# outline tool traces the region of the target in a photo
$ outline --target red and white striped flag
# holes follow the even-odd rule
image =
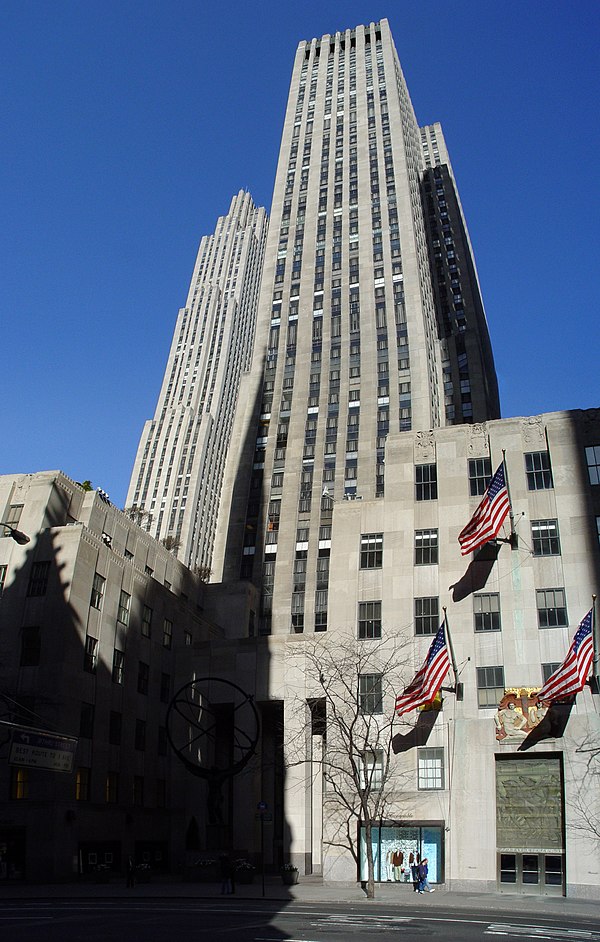
[[[420,706],[433,701],[450,666],[450,660],[446,641],[445,626],[445,621],[440,627],[430,646],[427,656],[422,666],[404,692],[396,698],[395,709],[399,716]]]
[[[562,699],[582,691],[589,676],[594,653],[593,638],[593,607],[584,618],[580,624],[564,661],[548,679],[537,694],[539,701],[549,702]]]
[[[510,504],[504,470],[504,463],[502,462],[493,476],[483,497],[473,517],[459,535],[458,539],[461,546],[461,554],[465,555],[476,550],[486,543],[496,537],[510,509]]]

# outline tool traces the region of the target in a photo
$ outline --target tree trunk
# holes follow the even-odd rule
[[[372,838],[372,830],[370,818],[365,818],[365,840],[366,846],[367,868],[366,895],[368,899],[375,899],[375,893],[374,866]]]

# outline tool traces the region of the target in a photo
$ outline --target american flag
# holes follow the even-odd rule
[[[580,624],[564,661],[548,679],[537,694],[539,700],[549,702],[573,695],[583,690],[589,675],[594,654],[593,637],[593,607],[584,618]]]
[[[489,541],[496,537],[510,509],[510,505],[504,470],[504,463],[502,462],[493,476],[483,497],[475,513],[470,521],[461,532],[458,537],[461,548],[461,554],[465,555],[476,550]]]
[[[433,640],[424,663],[404,692],[396,698],[395,709],[399,716],[420,706],[431,702],[435,697],[450,666],[450,660],[446,642],[445,621],[440,627]]]

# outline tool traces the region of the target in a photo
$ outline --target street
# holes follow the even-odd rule
[[[484,913],[452,910],[449,906],[427,911],[427,905],[394,907],[378,904],[375,912],[372,904],[334,904],[246,901],[140,900],[97,899],[65,901],[29,900],[0,902],[0,934],[7,939],[17,939],[21,942],[116,942],[171,942],[178,937],[234,940],[238,942],[327,942],[372,940],[375,936],[408,940],[426,939],[435,942],[484,942],[499,937],[509,942],[524,942],[528,940],[549,940],[553,942],[600,942],[600,919],[528,916],[522,912]]]

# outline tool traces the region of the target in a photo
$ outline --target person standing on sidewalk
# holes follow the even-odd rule
[[[418,869],[419,877],[418,892],[422,894],[424,891],[433,892],[436,890],[430,887],[428,880],[428,859],[424,858],[419,865]]]
[[[419,883],[419,861],[420,859],[418,854],[415,856],[411,851],[409,858],[409,866],[413,883],[413,891],[416,892],[418,891]]]

